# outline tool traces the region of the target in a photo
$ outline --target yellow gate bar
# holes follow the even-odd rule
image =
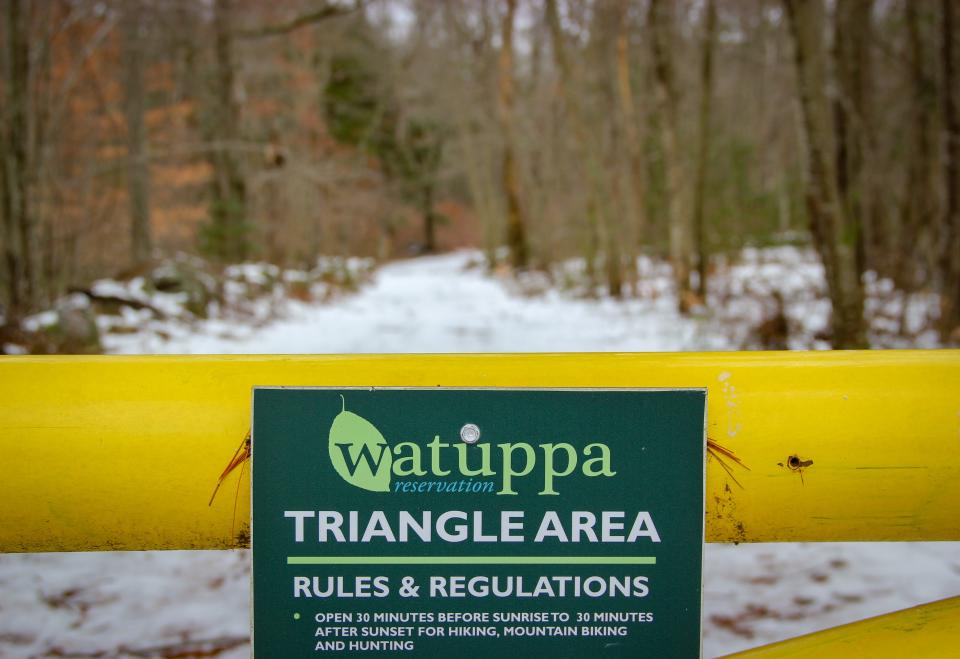
[[[778,659],[815,656],[819,659],[861,657],[874,659],[884,657],[909,657],[913,659],[938,659],[948,656],[955,656],[960,645],[960,596],[872,618],[731,655],[740,659]]]
[[[328,356],[10,357],[0,359],[0,552],[125,549],[225,548],[246,545],[249,514],[247,471],[230,475],[211,507],[207,506],[215,481],[249,428],[252,385],[341,386],[708,387],[708,436],[734,453],[749,470],[726,459],[732,477],[715,458],[709,459],[706,499],[708,541],[960,540],[960,351],[898,351],[894,352]]]

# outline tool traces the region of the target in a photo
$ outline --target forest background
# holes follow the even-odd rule
[[[179,253],[199,254],[214,268],[251,259],[309,268],[319,255],[368,256],[382,260],[467,246],[482,249],[489,269],[510,275],[580,258],[589,290],[620,299],[643,295],[638,256],[669,260],[680,312],[702,310],[716,263],[748,246],[792,244],[816,250],[832,315],[822,339],[838,349],[868,346],[864,276],[888,279],[902,296],[935,295],[939,304],[927,320],[945,345],[960,340],[960,66],[957,42],[959,4],[951,0],[365,0],[330,2],[309,0],[4,0],[0,28],[0,339],[31,345],[22,320],[76,291],[97,298],[89,283],[105,276],[124,280],[154,270],[163,259]],[[65,350],[69,344],[33,342],[31,350]]]

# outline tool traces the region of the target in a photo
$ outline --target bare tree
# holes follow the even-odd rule
[[[687,187],[679,140],[679,125],[680,117],[679,98],[670,44],[673,30],[673,3],[662,0],[650,0],[648,18],[655,81],[657,90],[661,147],[666,171],[667,216],[669,227],[670,259],[673,267],[679,307],[682,313],[688,312],[695,300],[691,285],[691,275],[694,252],[694,241],[692,215],[685,211]]]
[[[693,223],[697,256],[698,294],[702,301],[706,299],[709,255],[707,250],[704,211],[707,173],[710,145],[710,120],[713,79],[713,54],[717,23],[717,14],[715,0],[708,0],[704,9],[704,23],[701,50],[701,65],[700,72],[701,94],[698,121],[698,147],[696,177],[694,196]]]
[[[7,286],[7,314],[12,320],[33,306],[36,293],[36,276],[34,264],[34,220],[30,200],[29,163],[30,119],[29,85],[31,74],[30,23],[29,4],[20,0],[8,0],[4,10],[5,38],[3,79],[6,92],[3,105],[2,168],[3,183],[0,187],[0,200],[3,204],[4,252]]]
[[[494,163],[499,155],[499,145],[493,137],[497,130],[496,120],[490,121],[491,110],[498,100],[489,92],[495,87],[497,57],[491,43],[495,27],[492,4],[488,1],[471,4],[442,3],[443,18],[450,47],[454,49],[456,65],[447,69],[462,75],[453,75],[450,92],[439,97],[451,106],[449,113],[454,123],[456,138],[454,148],[459,148],[460,159],[473,206],[481,225],[483,246],[488,266],[494,267],[496,259],[496,249],[502,242],[500,186],[494,174]]]
[[[919,256],[927,272],[935,270],[935,260],[931,261],[922,247],[931,245],[936,222],[937,200],[935,169],[936,153],[933,142],[933,124],[938,108],[935,76],[928,70],[928,43],[932,36],[924,33],[927,21],[920,15],[934,7],[928,3],[905,2],[905,9],[910,61],[910,79],[907,174],[905,178],[904,208],[903,215],[896,224],[891,222],[891,236],[888,242],[894,262],[894,275],[897,285],[909,292],[917,286],[923,276],[915,260]]]
[[[529,249],[524,216],[520,201],[519,180],[515,151],[514,118],[514,96],[515,92],[514,77],[513,33],[517,4],[517,0],[506,0],[506,9],[502,18],[501,43],[499,59],[498,108],[498,117],[503,138],[502,177],[502,185],[506,203],[507,218],[506,223],[506,240],[510,255],[511,264],[516,268],[525,268],[529,260]]]
[[[634,231],[633,240],[627,251],[629,272],[628,276],[633,280],[637,279],[636,269],[635,248],[649,239],[649,221],[647,216],[646,179],[646,172],[641,139],[631,80],[632,71],[630,52],[630,41],[629,0],[618,0],[617,7],[618,27],[616,37],[616,66],[617,96],[625,146],[629,164],[629,168],[626,187],[628,191],[627,206],[631,212]]]
[[[940,325],[944,339],[956,341],[956,330],[960,325],[960,106],[957,99],[960,77],[956,60],[956,33],[960,11],[955,0],[942,0],[942,29],[941,60],[943,84],[942,97],[945,147],[944,178],[946,202],[943,221],[940,266],[943,283]]]
[[[129,199],[131,227],[131,256],[134,264],[143,263],[150,258],[152,247],[150,219],[149,190],[150,184],[147,147],[147,136],[144,119],[146,110],[146,97],[144,79],[145,41],[143,16],[144,8],[140,0],[127,0],[122,6],[124,69],[124,111],[127,129],[127,188]]]
[[[240,108],[235,96],[235,66],[233,48],[233,0],[215,0],[213,13],[214,49],[214,71],[206,116],[203,121],[205,137],[210,145],[209,159],[213,172],[210,208],[211,222],[207,235],[208,250],[225,260],[238,260],[246,258],[248,251],[247,185],[235,147],[240,141]]]
[[[836,163],[837,139],[828,96],[827,61],[824,44],[824,8],[822,0],[784,0],[793,37],[795,66],[802,117],[807,174],[805,194],[812,236],[824,266],[832,309],[832,341],[835,348],[862,348],[867,346],[863,314],[864,294],[856,247],[858,223],[850,217],[841,197]]]
[[[614,297],[622,296],[622,267],[620,253],[620,240],[609,205],[610,194],[607,189],[605,174],[597,140],[590,135],[580,95],[573,90],[574,76],[557,7],[556,0],[547,0],[546,5],[547,22],[550,30],[555,63],[559,74],[558,90],[563,102],[577,147],[575,167],[580,170],[578,178],[586,183],[588,199],[586,213],[588,219],[591,245],[603,244],[608,292]],[[603,44],[606,38],[603,11],[597,13],[593,31],[594,41]],[[598,55],[601,77],[608,82],[611,78],[606,71],[607,59],[601,46]],[[592,265],[595,250],[588,247],[588,264]]]
[[[836,135],[837,187],[848,219],[856,228],[858,268],[862,272],[869,261],[876,268],[878,259],[875,255],[880,239],[875,222],[876,198],[880,192],[871,186],[875,180],[871,173],[872,153],[872,83],[870,50],[872,38],[872,0],[839,0],[834,11],[834,32],[833,55],[837,92],[834,98],[834,123]],[[868,250],[873,258],[868,258]]]

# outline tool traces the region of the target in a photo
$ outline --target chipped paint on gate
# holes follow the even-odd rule
[[[739,403],[736,388],[731,381],[732,374],[727,371],[723,371],[717,377],[724,402],[726,421],[726,434],[729,439],[735,437],[741,428],[739,421]]]

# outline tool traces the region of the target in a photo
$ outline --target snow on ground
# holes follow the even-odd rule
[[[625,351],[657,351],[682,349],[692,343],[698,326],[679,317],[669,297],[620,303],[610,300],[574,300],[552,289],[536,297],[515,296],[501,281],[485,276],[481,267],[466,268],[475,255],[459,253],[394,263],[379,270],[372,283],[358,295],[344,297],[332,305],[320,306],[290,300],[283,312],[284,320],[261,328],[237,325],[234,321],[210,321],[194,327],[191,331],[165,339],[155,335],[108,335],[104,340],[111,353],[256,353],[501,352],[602,350]]]
[[[709,306],[714,315],[708,319],[707,335],[727,337],[733,347],[760,348],[753,333],[755,325],[775,314],[777,295],[783,300],[783,309],[789,330],[788,349],[828,349],[830,342],[824,336],[828,329],[830,310],[822,264],[812,250],[784,246],[760,249],[745,248],[732,263],[728,257],[721,256],[714,260],[717,270],[709,280]],[[939,305],[937,295],[922,290],[908,295],[896,289],[890,279],[878,277],[873,271],[864,275],[866,297],[864,314],[868,322],[870,344],[876,348],[936,348],[939,340],[935,328]]]
[[[286,300],[270,302],[279,318],[268,324],[221,318],[134,334],[107,334],[104,342],[111,353],[312,353],[542,351],[652,351],[735,348],[748,338],[750,326],[765,316],[764,297],[776,287],[784,295],[786,314],[798,332],[791,344],[816,345],[813,335],[827,323],[821,300],[804,292],[810,286],[822,286],[822,276],[814,260],[795,250],[771,258],[770,253],[749,254],[719,277],[710,294],[725,307],[716,317],[682,318],[676,313],[663,268],[648,263],[641,298],[619,303],[604,299],[578,299],[546,285],[532,297],[537,281],[510,283],[486,276],[480,267],[468,267],[477,255],[462,253],[386,265],[361,292],[322,304]],[[0,657],[98,656],[109,657],[171,656],[174,650],[239,659],[249,656],[249,552],[248,551],[0,555]],[[703,635],[705,656],[711,657],[960,593],[960,543],[793,543],[705,547]],[[928,311],[922,297],[891,311],[916,327]],[[243,267],[244,278],[256,281],[263,269]],[[874,295],[874,309],[897,303]]]

